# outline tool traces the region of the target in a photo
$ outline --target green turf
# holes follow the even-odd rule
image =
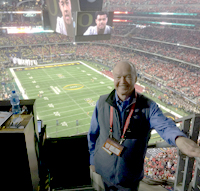
[[[44,65],[42,69],[40,68],[23,68],[20,70],[14,70],[22,86],[22,87],[26,89],[26,93],[29,99],[36,99],[36,105],[37,115],[39,119],[43,120],[43,123],[47,125],[47,137],[63,137],[70,136],[81,133],[87,132],[90,126],[90,123],[95,104],[99,97],[99,96],[110,92],[114,88],[113,83],[111,80],[84,65],[80,64],[76,65],[68,65],[63,63],[56,65]],[[160,136],[156,133],[151,136],[150,143],[161,140]],[[38,93],[42,93],[42,97],[38,97]],[[57,127],[56,120],[58,120],[59,124]],[[76,120],[78,120],[78,127],[76,124]],[[89,65],[93,67],[93,65]]]
[[[87,132],[90,126],[90,123],[95,104],[98,99],[100,95],[108,93],[114,88],[113,83],[111,80],[98,73],[87,67],[81,64],[77,65],[69,65],[63,66],[62,64],[57,67],[52,67],[40,69],[34,69],[28,70],[24,69],[20,71],[15,71],[16,74],[22,86],[22,87],[26,89],[26,93],[29,99],[37,99],[36,104],[37,114],[40,120],[41,118],[47,126],[47,137],[64,137],[73,135],[79,133]],[[43,94],[41,98],[38,97],[39,92]],[[57,127],[56,120],[58,120],[59,124]],[[76,126],[76,120],[78,120],[78,126]]]

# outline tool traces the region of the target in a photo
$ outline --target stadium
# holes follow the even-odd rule
[[[113,68],[118,61],[127,60],[135,64],[137,71],[137,82],[135,86],[136,92],[144,95],[157,103],[166,116],[175,120],[180,128],[184,126],[181,118],[188,119],[187,116],[197,116],[200,112],[200,7],[199,0],[104,0],[92,3],[86,0],[84,5],[82,0],[73,0],[79,3],[79,9],[72,4],[73,11],[95,11],[100,8],[90,5],[96,3],[102,10],[109,13],[109,24],[112,28],[111,35],[99,35],[86,38],[83,34],[85,24],[79,25],[81,14],[72,15],[77,23],[75,35],[69,36],[57,33],[54,25],[55,19],[48,15],[50,11],[51,0],[5,0],[0,2],[0,71],[1,75],[0,96],[1,103],[5,101],[9,102],[12,90],[16,90],[21,100],[35,100],[35,120],[41,120],[45,127],[45,135],[48,143],[76,137],[86,135],[89,129],[96,103],[100,96],[109,93],[114,89]],[[154,188],[160,190],[178,190],[177,182],[179,161],[179,152],[176,147],[166,147],[159,148],[148,148],[144,165],[144,182],[151,181],[151,185],[160,185]],[[61,181],[59,183],[60,176],[55,175],[56,171],[51,174],[44,164],[43,168],[49,179],[46,183],[41,183],[42,178],[40,176],[40,190],[61,190],[68,186]],[[165,143],[157,132],[153,129],[149,142],[149,146]],[[197,172],[194,164],[193,170],[189,171],[194,181]],[[184,190],[189,190],[189,183]],[[55,158],[57,166],[59,159]],[[55,181],[50,180],[53,176]],[[85,190],[81,188],[75,190]]]

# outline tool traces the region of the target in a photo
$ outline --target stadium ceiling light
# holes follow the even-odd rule
[[[43,13],[40,11],[16,11],[14,12],[10,12],[13,13],[21,14],[24,13],[28,13],[32,14]]]
[[[114,11],[114,14],[128,14],[132,12],[124,11],[125,12],[118,11]]]
[[[173,15],[175,13],[162,12],[164,13],[159,13],[162,15]]]

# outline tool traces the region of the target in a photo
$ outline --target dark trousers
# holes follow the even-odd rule
[[[139,187],[139,184],[140,182],[133,183],[130,188],[123,187],[119,185],[115,185],[109,182],[105,179],[102,177],[103,183],[104,183],[105,191],[138,191]]]

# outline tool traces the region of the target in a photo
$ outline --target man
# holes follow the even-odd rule
[[[87,30],[83,35],[94,35],[107,34],[111,34],[111,28],[112,30],[111,26],[109,26],[107,25],[108,19],[107,13],[105,12],[99,11],[95,13],[95,20],[96,26],[90,26]]]
[[[171,119],[164,116],[156,103],[141,94],[135,92],[134,85],[137,80],[136,70],[134,65],[128,61],[121,61],[116,64],[113,70],[114,82],[115,89],[109,94],[101,96],[97,103],[92,117],[91,124],[88,134],[88,142],[90,154],[90,159],[91,169],[101,175],[106,190],[110,190],[137,191],[139,186],[139,182],[142,180],[144,171],[143,167],[144,163],[144,159],[146,152],[151,130],[154,129],[158,132],[165,141],[172,145],[178,146],[178,147],[182,152],[191,157],[200,157],[200,149],[192,140],[188,139],[184,133],[179,130]]]
[[[58,0],[59,2],[59,7],[62,14],[62,17],[57,17],[56,32],[66,35],[71,36],[73,35],[73,22],[71,10],[71,0]]]

